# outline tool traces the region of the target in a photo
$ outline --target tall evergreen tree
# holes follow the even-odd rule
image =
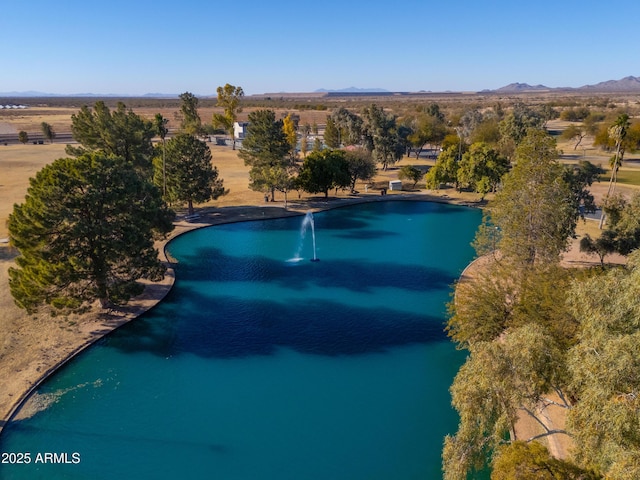
[[[167,141],[165,146],[166,162],[167,196],[171,202],[186,202],[190,216],[194,213],[194,203],[203,203],[212,199],[216,199],[225,193],[222,179],[218,178],[218,169],[212,166],[212,158],[210,150],[207,144],[192,135],[181,133]],[[162,177],[156,173],[156,184],[161,184]]]
[[[331,118],[332,122],[338,130],[339,136],[339,144],[348,145],[360,145],[362,138],[362,134],[363,122],[362,118],[346,109],[342,107],[332,113]],[[338,144],[335,148],[339,147]]]
[[[156,133],[152,122],[144,119],[127,108],[124,103],[119,102],[115,111],[111,111],[103,101],[97,101],[92,109],[85,105],[81,108],[79,112],[71,117],[72,123],[71,128],[74,139],[80,143],[80,148],[67,144],[66,153],[73,156],[78,156],[92,152],[101,152],[107,155],[118,156],[133,164],[140,171],[150,175],[153,150],[152,140]]]
[[[56,137],[54,130],[52,126],[46,122],[42,122],[41,125],[41,129],[44,137],[51,143],[53,143],[53,139]]]
[[[326,121],[325,128],[323,136],[324,142],[329,148],[334,149],[339,148],[341,144],[340,131],[336,125],[334,120],[331,116],[327,116]]]
[[[501,235],[498,247],[504,256],[513,260],[518,264],[532,264],[538,262],[557,262],[561,253],[567,248],[569,240],[574,231],[579,214],[570,185],[565,180],[565,171],[563,166],[558,162],[554,139],[541,130],[531,130],[520,143],[515,154],[516,165],[504,178],[503,187],[487,208],[491,223],[499,228]]]
[[[265,192],[271,192],[271,200],[274,201],[274,195],[283,177],[287,175],[292,163],[289,154],[290,146],[283,128],[283,121],[275,119],[275,113],[271,110],[259,110],[249,114],[249,123],[246,135],[238,156],[243,159],[246,165],[250,167],[250,189]]]
[[[99,300],[102,306],[123,304],[143,290],[140,279],[158,280],[163,276],[165,269],[153,244],[154,238],[172,231],[173,213],[165,207],[158,189],[137,174],[132,164],[124,159],[95,153],[83,155],[75,159],[65,158],[57,160],[45,167],[32,178],[24,204],[15,206],[8,223],[11,244],[21,252],[16,259],[17,268],[10,268],[10,289],[17,305],[32,313],[44,305],[50,305],[54,311],[79,311],[95,300]]]

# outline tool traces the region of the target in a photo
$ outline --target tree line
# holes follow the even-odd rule
[[[458,283],[454,300],[450,304],[447,331],[452,340],[469,354],[451,386],[452,403],[460,415],[458,431],[445,439],[443,454],[444,479],[465,479],[489,468],[493,479],[585,479],[608,478],[623,479],[640,478],[639,402],[640,380],[635,371],[640,363],[640,214],[623,216],[628,243],[628,263],[625,267],[582,269],[563,268],[559,261],[578,223],[594,172],[583,164],[572,171],[559,163],[555,142],[543,129],[529,129],[513,151],[514,166],[504,175],[500,189],[489,203],[474,244],[484,263],[472,280]],[[575,447],[569,459],[554,458],[539,440],[552,436],[568,436]],[[541,428],[541,433],[528,438],[519,437],[515,425],[520,415],[531,418]],[[550,427],[544,420],[550,406],[566,411],[566,427]],[[637,207],[640,195],[630,202]]]
[[[15,206],[8,222],[10,242],[19,252],[15,266],[9,269],[9,288],[16,304],[31,313],[47,306],[53,314],[85,311],[96,300],[105,308],[123,304],[143,290],[141,279],[156,281],[163,277],[166,267],[160,261],[153,242],[172,232],[175,213],[169,205],[186,203],[189,214],[193,214],[194,204],[217,198],[226,193],[207,144],[196,136],[200,125],[196,98],[188,92],[182,95],[180,132],[166,141],[168,120],[157,114],[153,122],[142,118],[120,101],[112,111],[102,100],[90,107],[85,105],[71,117],[73,137],[79,144],[66,146],[67,158],[60,158],[43,168],[32,178],[24,202]],[[152,142],[155,137],[162,138],[158,146]]]

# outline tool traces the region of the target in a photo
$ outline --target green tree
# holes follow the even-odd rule
[[[605,171],[600,167],[588,162],[583,160],[574,165],[566,165],[564,178],[572,192],[572,201],[574,208],[578,210],[583,218],[585,213],[594,213],[596,210],[595,200],[590,188],[594,181],[599,181],[599,176]]]
[[[41,125],[41,130],[45,139],[49,140],[50,143],[53,143],[53,141],[56,135],[52,126],[46,122],[42,122]]]
[[[65,158],[57,160],[42,169],[31,180],[25,202],[15,206],[8,223],[11,244],[19,250],[20,256],[16,258],[17,267],[9,270],[11,292],[18,306],[32,313],[44,305],[50,305],[54,311],[80,311],[97,299],[103,307],[125,304],[131,297],[141,293],[144,288],[139,279],[160,280],[164,275],[165,267],[159,260],[152,241],[159,235],[164,235],[172,230],[173,213],[165,207],[158,189],[137,175],[132,164],[124,159],[94,153],[83,155],[75,159]]]
[[[289,153],[290,145],[284,132],[282,120],[276,120],[275,112],[271,110],[258,110],[249,114],[249,123],[246,135],[238,156],[243,159],[246,165],[250,167],[250,188],[256,191],[271,192],[271,201],[275,201],[275,191],[281,182],[282,175],[288,173],[292,165]]]
[[[502,156],[498,150],[484,143],[477,143],[471,145],[469,149],[463,156],[460,162],[457,174],[459,183],[467,186],[483,196],[490,192],[495,192],[504,175],[509,171],[510,163],[507,158]]]
[[[522,103],[517,103],[513,108],[512,112],[506,115],[504,119],[499,122],[499,130],[501,137],[500,143],[503,155],[510,158],[519,144],[523,141],[530,129],[541,129],[545,121],[543,116],[530,107]]]
[[[557,262],[561,253],[567,249],[569,238],[573,235],[579,213],[573,201],[573,191],[564,179],[565,169],[557,160],[557,153],[554,139],[541,130],[530,130],[528,134],[521,142],[515,154],[515,167],[504,177],[503,186],[488,207],[488,214],[492,225],[499,227],[502,234],[498,247],[504,256],[508,257],[517,263],[529,265],[539,262]]]
[[[269,189],[283,193],[284,197],[284,207],[287,208],[288,196],[288,192],[295,188],[299,188],[298,178],[295,176],[299,168],[294,164],[289,163],[270,166],[266,166],[256,169],[250,170],[250,186],[254,186],[256,190],[264,191],[265,189]],[[272,197],[273,202],[273,192]]]
[[[571,387],[578,401],[569,413],[567,425],[573,432],[575,443],[575,457],[578,463],[594,469],[604,474],[606,478],[627,479],[640,478],[640,425],[639,406],[640,378],[637,373],[640,363],[640,264],[640,251],[630,255],[627,269],[612,269],[605,275],[596,276],[575,284],[568,297],[572,312],[581,322],[580,342],[569,352],[567,364],[572,378]]]
[[[537,442],[529,442],[517,441],[499,446],[492,463],[492,469],[491,480],[585,480],[595,480],[603,478],[593,472],[581,468],[567,461],[554,458],[544,446]]]
[[[229,134],[232,139],[232,149],[235,150],[236,145],[236,141],[234,133],[234,124],[237,120],[237,114],[242,112],[241,101],[244,96],[244,90],[240,87],[234,86],[227,83],[224,87],[220,86],[217,89],[217,106],[224,109],[223,114],[213,113],[213,126],[222,128]]]
[[[80,156],[86,153],[101,152],[107,155],[118,156],[133,164],[140,172],[146,175],[150,174],[153,155],[153,147],[152,140],[156,133],[153,123],[144,119],[132,111],[127,109],[124,103],[119,102],[115,111],[111,112],[103,101],[97,101],[92,109],[85,105],[81,108],[79,112],[71,117],[72,123],[71,128],[74,139],[80,143],[80,148],[67,144],[66,153],[73,156]]]
[[[424,177],[425,173],[420,169],[412,165],[405,165],[400,168],[398,175],[399,180],[408,180],[413,182],[411,188],[415,188],[418,182]]]
[[[465,479],[469,472],[478,471],[484,467],[486,460],[507,438],[511,441],[519,440],[514,429],[520,409],[540,421],[537,406],[548,401],[545,396],[551,391],[560,391],[567,381],[560,350],[553,338],[540,326],[531,324],[514,329],[504,334],[500,342],[481,342],[474,344],[466,361],[457,374],[451,387],[452,403],[460,415],[459,427],[455,435],[446,437],[443,453],[444,480]],[[549,429],[540,437],[565,432]]]
[[[611,230],[604,230],[598,238],[594,239],[588,234],[586,234],[580,239],[579,250],[586,253],[599,255],[601,266],[604,266],[604,257],[616,251],[616,245],[615,236]]]
[[[350,179],[350,188],[352,193],[355,192],[355,186],[357,181],[360,180],[366,182],[370,181],[376,175],[376,165],[370,152],[362,148],[357,148],[359,149],[345,151],[345,158],[347,162]]]
[[[300,144],[300,151],[302,155],[303,158],[306,157],[308,150],[309,147],[308,142],[308,138],[307,134],[303,134],[301,137]]]
[[[359,116],[351,112],[343,107],[341,107],[332,113],[331,117],[333,125],[338,129],[338,141],[334,148],[339,148],[340,144],[347,145],[357,145],[361,143],[363,122]]]
[[[411,123],[412,132],[408,135],[407,139],[414,148],[416,157],[418,159],[424,147],[428,142],[432,145],[439,145],[444,139],[447,133],[447,128],[444,120],[444,116],[440,114],[439,109],[436,114],[430,114],[427,112],[422,112],[415,117]]]
[[[457,174],[459,166],[457,159],[458,151],[458,146],[452,145],[442,151],[438,157],[434,166],[427,171],[425,178],[427,187],[431,189],[439,189],[441,185],[451,183],[455,184],[456,188],[458,185],[458,176]]]
[[[561,139],[568,141],[575,141],[574,150],[576,150],[583,140],[587,133],[583,126],[575,125],[569,125],[562,133],[560,136]]]
[[[198,110],[199,99],[196,96],[189,92],[183,92],[179,97],[181,101],[179,117],[180,115],[180,130],[184,133],[190,134],[196,136],[203,134],[203,129],[201,119]]]
[[[29,141],[29,137],[27,132],[25,131],[20,131],[18,134],[18,139],[21,143],[25,144]]]
[[[483,142],[492,145],[498,145],[500,140],[499,122],[496,116],[485,116],[482,121],[473,128],[466,137],[470,143]]]
[[[455,300],[449,304],[449,318],[446,329],[449,336],[462,348],[470,348],[478,342],[486,342],[498,340],[505,331],[534,323],[540,325],[563,349],[575,344],[579,324],[565,309],[566,292],[574,278],[574,273],[557,265],[535,265],[519,271],[511,264],[490,256],[484,259],[483,267],[472,281],[458,283],[456,287]]]
[[[298,182],[302,189],[310,193],[324,193],[325,198],[328,198],[328,193],[330,189],[337,188],[345,188],[350,186],[351,179],[348,162],[345,157],[345,152],[341,150],[331,150],[327,149],[320,152],[313,152],[306,157],[303,164],[298,177]]]
[[[561,120],[569,121],[574,122],[580,122],[585,120],[591,113],[588,107],[584,106],[580,106],[582,107],[577,107],[566,109],[561,112],[559,116]]]
[[[326,118],[326,123],[324,133],[323,135],[324,141],[328,148],[333,149],[339,148],[341,145],[340,132],[334,121],[332,117],[328,115]]]
[[[385,113],[383,109],[375,104],[373,104],[363,109],[364,133],[364,144],[367,149],[372,152],[375,160],[383,165],[383,170],[387,170],[388,166],[401,159],[406,150],[406,138],[402,138],[397,126],[395,116]]]
[[[222,179],[218,178],[218,170],[211,164],[212,159],[210,149],[206,143],[189,134],[181,133],[167,141],[164,149],[166,154],[167,198],[173,202],[187,202],[189,215],[194,215],[193,203],[203,203],[225,194]],[[156,184],[161,184],[162,176],[156,174]],[[161,172],[160,168],[155,171]]]
[[[628,255],[634,250],[640,248],[640,194],[636,193],[628,200],[621,195],[617,194],[612,195],[606,199],[603,208],[608,218],[607,229],[603,230],[601,237],[594,241],[585,240],[585,251],[597,253],[605,248],[611,247],[613,251],[617,252],[623,255]],[[604,253],[611,253],[609,250]],[[603,236],[604,239],[600,241]]]

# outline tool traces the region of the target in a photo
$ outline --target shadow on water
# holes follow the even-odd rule
[[[381,216],[398,214],[403,217],[427,215],[445,214],[448,216],[464,214],[468,209],[457,206],[432,202],[404,201],[387,201],[361,204],[356,206],[348,205],[314,214],[317,229],[324,231],[336,231],[343,232],[347,230],[356,230],[365,229],[378,220]],[[261,228],[261,224],[266,225],[269,231],[288,231],[295,232],[299,230],[304,213],[298,216],[277,219],[259,220],[252,222],[240,222],[245,228]],[[238,223],[215,225],[216,230],[223,231],[228,230],[237,231]],[[348,215],[345,215],[344,209],[348,209]]]
[[[347,239],[358,240],[370,240],[381,239],[387,237],[395,236],[399,235],[398,233],[382,230],[367,230],[363,231],[359,230],[350,230],[340,234],[336,234],[336,237]]]
[[[412,291],[448,290],[456,279],[454,275],[442,269],[413,264],[404,264],[355,258],[349,259],[334,259],[313,263],[306,260],[294,264],[261,256],[248,256],[238,257],[226,255],[222,250],[214,248],[199,248],[192,255],[182,256],[184,262],[176,265],[177,278],[200,282],[264,282],[275,283],[290,290],[303,290],[314,286],[323,287],[343,288],[356,292],[367,292],[377,288],[397,288]]]
[[[201,296],[190,291],[180,291],[180,306],[167,301],[162,307],[161,316],[144,317],[128,326],[126,333],[112,336],[106,345],[129,353],[148,352],[165,357],[189,353],[208,358],[228,358],[271,354],[281,347],[287,347],[303,353],[332,356],[380,353],[392,347],[445,340],[441,318],[406,313],[389,308],[371,308],[350,306],[326,300],[300,300],[285,304],[277,301],[239,299],[234,297],[222,296],[207,299],[204,305]]]
[[[368,227],[373,222],[377,222],[381,216],[396,215],[403,217],[416,217],[425,215],[446,214],[447,216],[465,214],[468,210],[455,206],[431,202],[394,201],[376,202],[360,205],[356,208],[350,208],[348,216],[338,209],[326,211],[316,215],[316,226],[318,230],[336,231],[357,230]]]
[[[394,306],[393,294],[384,306],[367,306],[366,300],[353,304],[339,297],[347,292],[378,295],[397,289],[406,292],[439,292],[446,295],[456,278],[454,274],[443,269],[412,263],[396,263],[380,258],[323,258],[317,264],[306,260],[295,263],[254,253],[231,255],[224,248],[211,245],[183,249],[176,270],[177,283],[172,292],[154,311],[130,325],[125,332],[112,336],[106,344],[126,352],[148,352],[165,357],[189,353],[203,357],[228,358],[271,354],[283,347],[306,353],[329,356],[379,353],[395,346],[444,341],[443,320],[436,312],[431,316],[424,312],[414,313]],[[439,212],[455,213],[466,210],[435,204],[412,204],[407,210],[407,202],[388,202],[351,211],[349,215],[335,211],[323,212],[324,229],[330,228],[355,238],[380,238],[397,233],[381,229],[367,230],[373,217],[396,212],[406,217]],[[286,219],[269,221],[267,230],[284,230],[300,223]],[[229,227],[236,233],[238,228],[263,229],[264,225],[246,224]],[[273,296],[250,298],[253,288]],[[215,232],[221,232],[227,227],[219,226]]]

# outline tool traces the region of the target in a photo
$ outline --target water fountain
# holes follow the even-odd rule
[[[311,226],[313,254],[312,262],[317,262],[320,260],[317,258],[316,251],[315,224],[313,214],[311,211],[308,211],[303,219],[300,230],[300,240],[299,244],[298,249],[295,256],[288,261],[297,262],[303,259],[301,256],[308,227]]]

